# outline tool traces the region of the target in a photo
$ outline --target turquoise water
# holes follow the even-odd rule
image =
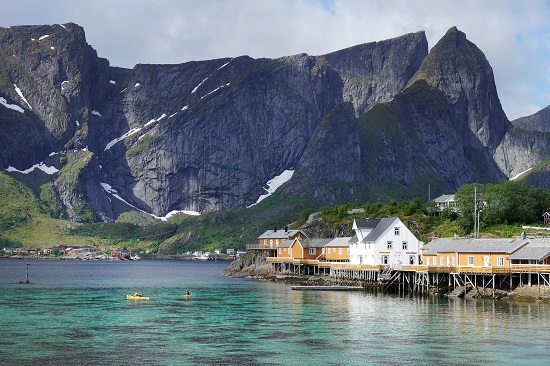
[[[229,262],[157,261],[107,262],[2,260],[0,267],[0,365],[300,365],[309,364],[332,365],[542,365],[550,363],[550,305],[423,297],[401,297],[393,295],[356,292],[312,292],[292,291],[288,285],[222,277],[217,275]],[[126,300],[126,295],[137,291],[150,295],[151,301]],[[25,276],[25,263],[29,263],[30,285],[18,284]],[[182,297],[186,288],[193,294],[187,300]]]

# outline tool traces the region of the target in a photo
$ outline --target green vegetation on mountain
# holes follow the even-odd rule
[[[18,246],[34,248],[55,246],[59,244],[113,246],[135,249],[147,249],[166,254],[173,254],[196,250],[233,249],[245,248],[247,244],[256,243],[258,235],[269,229],[288,227],[295,229],[304,229],[314,237],[329,237],[353,235],[351,227],[354,218],[399,216],[422,241],[429,242],[433,236],[443,237],[468,235],[473,231],[474,191],[477,192],[478,211],[482,211],[480,215],[480,234],[501,237],[519,235],[523,230],[522,225],[543,226],[542,214],[550,209],[550,189],[530,188],[521,182],[507,181],[496,184],[470,184],[462,186],[456,193],[458,213],[447,209],[437,215],[434,201],[423,202],[420,198],[384,203],[352,203],[327,207],[296,195],[274,194],[256,205],[246,209],[216,211],[199,216],[177,215],[168,222],[160,222],[142,214],[128,212],[118,223],[101,223],[79,224],[51,218],[51,211],[34,192],[6,173],[0,172],[0,195],[7,198],[0,206],[0,244],[13,247]]]

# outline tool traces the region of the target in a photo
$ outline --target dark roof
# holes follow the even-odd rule
[[[388,218],[384,218],[377,220],[379,221],[378,223],[370,233],[364,238],[362,242],[373,242],[377,240],[384,232],[396,219],[396,217],[390,217]]]
[[[380,220],[381,219],[372,219],[370,218],[362,219],[358,218],[360,219],[354,219],[355,224],[359,229],[364,228],[375,228],[378,224]]]

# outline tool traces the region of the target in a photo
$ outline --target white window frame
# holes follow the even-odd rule
[[[408,244],[405,240],[403,243],[402,241],[402,250],[407,250],[408,246]]]
[[[393,242],[391,241],[387,241],[387,250],[392,250],[393,246]]]
[[[498,256],[497,259],[497,266],[503,267],[504,265],[504,257],[500,256]]]
[[[342,255],[342,248],[338,248],[338,254],[341,255]]]
[[[441,256],[440,259],[440,266],[444,266],[445,262],[445,260],[444,256]]]
[[[394,227],[394,234],[395,236],[399,236],[400,234],[400,227]]]
[[[468,256],[468,266],[473,266],[474,264],[474,256]]]
[[[316,253],[316,248],[309,248],[309,254],[311,255],[315,255]]]

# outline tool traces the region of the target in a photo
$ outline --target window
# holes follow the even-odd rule
[[[392,250],[392,243],[393,242],[389,241],[387,243],[387,250]]]
[[[315,255],[316,253],[316,249],[314,248],[309,248],[309,254],[311,255]]]
[[[399,236],[400,234],[400,229],[399,227],[395,227],[394,230],[394,234],[395,236]]]
[[[402,250],[407,250],[408,244],[407,246],[407,242],[402,242]]]
[[[350,254],[349,249],[348,247],[347,249],[347,255],[349,255]]]
[[[428,258],[430,257],[426,258],[426,264],[429,265],[430,265],[430,258]]]
[[[327,253],[330,254],[331,252],[331,248],[328,248],[328,249]]]
[[[268,240],[266,239],[264,239],[264,245],[267,245],[268,244]]]
[[[497,257],[497,266],[504,266],[504,257]]]
[[[444,266],[444,262],[445,264],[444,259],[444,258],[442,255],[440,258],[440,265],[443,266]]]
[[[452,265],[455,266],[456,264],[456,257],[453,256],[452,259]]]
[[[342,248],[339,248],[338,250],[338,254],[341,255],[342,255]]]
[[[474,257],[472,256],[468,256],[468,264],[469,266],[473,266],[474,264]]]
[[[282,248],[279,248],[279,254],[282,254]]]

